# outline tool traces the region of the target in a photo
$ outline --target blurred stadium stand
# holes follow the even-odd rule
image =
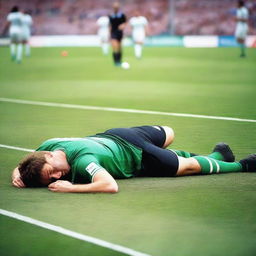
[[[169,34],[184,35],[233,35],[235,28],[235,24],[234,19],[236,7],[236,0],[121,0],[122,9],[129,18],[133,15],[134,10],[139,9],[143,15],[148,18],[150,25],[150,35],[165,35]],[[97,18],[110,13],[112,1],[106,0],[28,0],[21,1],[13,0],[5,1],[0,1],[0,31],[3,31],[3,27],[5,23],[6,17],[12,6],[18,4],[21,9],[29,9],[34,19],[33,35],[79,35],[96,34],[97,29],[96,22]],[[250,11],[250,35],[256,35],[256,1],[247,1],[247,6]],[[125,32],[129,35],[131,30],[128,27]]]

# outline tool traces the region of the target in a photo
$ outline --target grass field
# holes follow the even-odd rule
[[[0,208],[27,216],[155,256],[176,255],[204,256],[212,255],[252,256],[256,254],[256,174],[250,173],[174,178],[142,178],[118,181],[119,194],[67,194],[53,193],[44,188],[32,189],[16,189],[10,185],[10,172],[27,152],[0,148],[1,169],[0,174]],[[132,48],[125,49],[124,60],[130,63],[132,69],[124,70],[113,67],[110,56],[104,58],[98,48],[68,48],[69,56],[63,58],[59,53],[64,49],[56,48],[32,49],[32,56],[19,65],[11,63],[8,48],[0,48],[0,97],[5,98],[70,104],[182,113],[250,119],[256,120],[256,105],[255,101],[256,89],[256,53],[254,49],[248,49],[248,57],[240,60],[237,48],[200,49],[170,48],[146,48],[144,58],[138,61],[133,57]],[[206,155],[211,151],[216,142],[224,141],[230,144],[238,160],[256,151],[256,123],[196,118],[77,109],[12,103],[0,100],[0,144],[26,148],[35,148],[43,141],[52,137],[79,137],[103,131],[109,128],[151,124],[168,125],[174,128],[177,136],[172,147]],[[15,255],[124,255],[119,253],[0,215],[0,254],[4,256]]]

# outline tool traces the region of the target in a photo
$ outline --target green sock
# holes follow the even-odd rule
[[[172,151],[174,151],[177,155],[182,157],[187,158],[191,157],[196,156],[196,154],[180,150],[174,150],[172,148]]]
[[[224,159],[223,155],[219,152],[213,152],[206,157],[208,157],[212,158],[216,160],[220,160],[223,161]]]
[[[174,150],[172,149],[177,155],[182,157],[187,158],[192,157],[198,155],[196,154],[180,150]],[[223,161],[224,159],[224,158],[221,153],[217,152],[214,152],[210,154],[209,153],[208,157],[218,160],[219,160]]]
[[[203,174],[222,173],[234,172],[238,172],[242,171],[242,165],[238,162],[232,162],[232,163],[221,161],[211,158],[203,156],[195,156],[194,158],[196,159],[201,167],[201,170]]]

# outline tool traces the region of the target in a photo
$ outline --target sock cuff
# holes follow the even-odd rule
[[[202,173],[206,173],[208,174],[215,173],[219,173],[220,171],[220,166],[218,162],[214,159],[204,156],[196,156],[192,157],[195,158],[198,162],[200,164]]]
[[[242,167],[240,163],[238,162],[227,162],[214,159],[209,157],[203,156],[196,156],[192,158],[194,158],[196,159],[201,167],[201,172],[204,174],[221,173],[234,172],[238,172],[242,171]]]

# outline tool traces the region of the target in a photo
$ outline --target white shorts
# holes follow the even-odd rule
[[[235,32],[235,37],[238,39],[245,39],[247,35],[248,31],[248,26],[246,25],[237,25]]]
[[[14,32],[10,33],[10,36],[11,42],[20,43],[22,40],[22,36],[20,32]]]
[[[134,42],[137,43],[135,42],[144,43],[145,37],[145,33],[133,33],[132,36]]]
[[[109,31],[107,30],[108,31],[104,30],[99,30],[98,35],[102,43],[103,42],[108,42],[109,40]]]
[[[11,26],[9,32],[9,37],[10,35],[11,42],[18,43],[20,43],[22,39],[22,35],[21,31],[22,32],[20,28],[16,26]]]
[[[30,36],[30,31],[23,31],[21,37],[22,37],[22,41],[29,41],[31,34]]]

